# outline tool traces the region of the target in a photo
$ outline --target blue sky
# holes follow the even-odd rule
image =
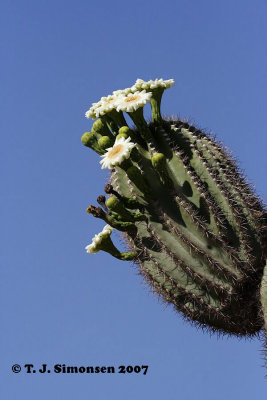
[[[266,199],[264,160],[265,123],[263,118],[266,107],[265,72],[266,3],[262,1],[229,1],[217,2],[209,0],[120,1],[7,1],[3,0],[1,8],[1,119],[1,215],[1,380],[2,398],[16,399],[127,399],[146,398],[176,400],[267,399],[260,341],[211,337],[186,323],[170,308],[162,304],[149,292],[131,264],[121,262],[104,253],[89,256],[83,248],[102,227],[101,223],[85,213],[87,205],[95,202],[108,178],[107,172],[100,169],[98,156],[80,144],[80,136],[91,127],[83,115],[91,103],[114,90],[129,87],[136,79],[175,78],[176,86],[165,93],[162,106],[164,114],[179,115],[214,133],[231,149],[260,195]],[[53,365],[58,363],[70,365],[149,365],[148,374],[81,375],[12,373],[11,366],[15,364]]]

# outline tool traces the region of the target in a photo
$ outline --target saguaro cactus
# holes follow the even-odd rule
[[[103,219],[107,224],[102,232],[94,237],[92,244],[86,247],[88,254],[103,250],[122,260],[132,260],[139,265],[140,272],[162,298],[171,304],[187,318],[213,330],[239,335],[252,335],[261,330],[267,317],[267,271],[263,279],[266,254],[264,247],[264,238],[266,234],[265,212],[262,204],[240,172],[236,164],[224,147],[207,134],[184,121],[172,118],[163,119],[160,110],[161,98],[164,90],[174,85],[174,81],[159,79],[146,82],[139,78],[132,87],[114,92],[93,105],[86,113],[86,117],[96,119],[91,130],[82,136],[82,143],[100,155],[102,167],[111,169],[110,184],[106,185],[105,191],[109,196],[108,200],[104,195],[98,196],[99,207],[89,206],[86,211],[95,217]],[[130,252],[120,252],[113,244],[110,237],[113,228],[123,232]],[[146,122],[143,115],[143,108],[146,103],[151,104],[152,122]],[[135,127],[128,127],[123,112],[130,116]]]

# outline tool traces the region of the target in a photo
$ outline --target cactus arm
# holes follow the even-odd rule
[[[83,134],[82,143],[100,154],[102,167],[111,169],[111,184],[106,185],[105,192],[111,197],[100,195],[97,200],[101,207],[88,206],[87,212],[109,224],[87,247],[88,253],[103,250],[122,260],[132,260],[139,265],[139,271],[160,297],[171,304],[189,320],[215,331],[250,336],[262,329],[267,316],[267,271],[263,272],[266,250],[263,243],[266,235],[266,225],[263,221],[264,207],[240,172],[235,162],[219,143],[207,134],[183,121],[174,119],[163,120],[160,111],[161,98],[164,90],[172,86],[175,81],[158,79],[146,82],[138,79],[133,87],[118,92],[93,104],[86,114],[93,118],[102,117],[94,123],[91,133]],[[106,235],[113,227],[121,231],[131,250],[127,253],[119,252]],[[152,111],[152,122],[147,123],[143,114],[143,107],[149,100]],[[127,112],[137,127],[132,129],[128,127],[122,111]],[[261,280],[261,303],[259,295]]]

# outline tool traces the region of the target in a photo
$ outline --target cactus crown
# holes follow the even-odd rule
[[[103,219],[109,227],[94,239],[92,244],[86,247],[88,252],[104,251],[121,260],[132,260],[139,265],[139,270],[154,291],[171,304],[189,320],[215,331],[239,335],[252,335],[261,330],[264,324],[264,303],[266,308],[266,285],[260,289],[265,262],[264,238],[266,231],[264,207],[243,176],[228,152],[210,136],[181,119],[163,119],[160,110],[161,99],[164,91],[174,85],[174,80],[157,79],[146,82],[139,78],[131,88],[117,91],[93,104],[86,113],[86,117],[96,119],[91,130],[82,136],[82,143],[100,155],[102,168],[111,169],[110,184],[106,185],[105,191],[110,197],[98,196],[99,207],[89,205],[87,212],[97,218]],[[122,253],[111,243],[111,227],[123,232],[131,251]],[[148,123],[143,116],[143,108],[146,103],[151,103],[152,121]],[[135,124],[134,128],[128,127],[123,112],[127,113]]]

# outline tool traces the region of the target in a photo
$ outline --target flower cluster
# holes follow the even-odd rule
[[[116,91],[116,94],[110,95],[106,97],[102,97],[100,101],[92,104],[91,108],[85,113],[86,118],[90,118],[95,119],[100,117],[104,115],[113,110],[120,111],[132,112],[141,107],[142,107],[150,100],[152,93],[147,93],[145,90],[141,91],[137,91],[127,93],[123,91]]]
[[[173,79],[166,80],[160,79],[145,81],[141,79],[137,79],[134,85],[128,88],[121,90],[115,90],[112,94],[102,98],[97,102],[92,104],[91,108],[85,114],[87,118],[100,119],[93,124],[92,132],[86,133],[82,140],[84,144],[100,154],[102,158],[100,162],[102,168],[107,168],[111,169],[121,164],[125,160],[129,158],[131,152],[135,145],[127,134],[123,136],[119,135],[119,128],[128,127],[122,112],[127,112],[137,128],[139,137],[148,138],[151,134],[144,118],[142,109],[146,103],[150,103],[152,114],[152,121],[157,122],[161,120],[160,107],[161,97],[164,90],[169,88],[175,84]]]
[[[165,89],[169,88],[175,84],[173,79],[166,80],[160,79],[145,81],[141,79],[137,79],[134,85],[130,88],[125,88],[127,89],[113,91],[113,94],[106,97],[102,97],[97,103],[93,103],[91,107],[85,114],[86,118],[90,118],[95,119],[100,117],[113,110],[120,111],[132,112],[143,106],[150,101],[152,95],[151,91],[158,88]]]
[[[86,246],[85,248],[88,254],[89,253],[97,253],[100,249],[102,241],[107,238],[111,235],[113,229],[110,225],[106,225],[100,233],[95,235],[93,239],[91,244]]]
[[[164,90],[174,85],[174,79],[166,80],[160,79],[145,81],[141,79],[137,79],[134,85],[128,88],[114,91],[109,95],[92,104],[85,116],[96,120],[92,126],[91,132],[85,132],[82,137],[82,143],[93,150],[101,156],[100,164],[102,169],[107,168],[112,170],[119,166],[121,170],[125,172],[129,180],[132,180],[139,190],[148,193],[149,189],[138,167],[139,160],[149,154],[153,155],[153,146],[152,127],[147,122],[143,114],[143,107],[150,102],[152,117],[152,123],[160,123],[162,119],[160,111],[161,98]],[[136,251],[121,252],[115,247],[110,237],[113,227],[124,232],[129,232],[134,236],[136,232],[135,221],[147,221],[147,216],[141,213],[139,205],[135,200],[123,197],[113,190],[105,189],[107,194],[115,194],[106,200],[106,196],[99,196],[97,202],[102,207],[95,207],[91,205],[87,208],[87,212],[109,224],[104,227],[102,231],[94,236],[91,243],[85,247],[87,253],[96,253],[101,250],[111,254],[121,260],[134,260],[137,256]],[[133,130],[129,128],[123,112],[127,113],[135,126]]]

